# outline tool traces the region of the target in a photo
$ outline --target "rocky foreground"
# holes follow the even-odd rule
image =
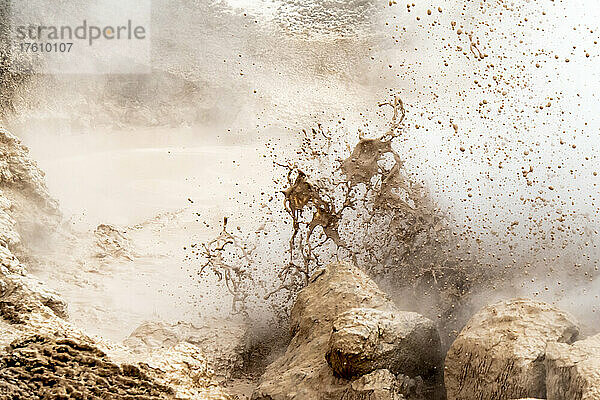
[[[487,306],[472,317],[450,348],[444,360],[441,356],[440,341],[435,325],[423,316],[399,310],[360,269],[344,263],[338,263],[316,273],[308,287],[301,292],[292,311],[291,326],[293,337],[285,354],[268,367],[253,395],[252,400],[316,399],[368,399],[387,400],[408,399],[493,400],[538,399],[560,400],[600,399],[600,334],[580,341],[580,329],[573,316],[548,304],[527,299],[515,299]],[[443,371],[443,385],[439,375]]]
[[[270,351],[273,347],[256,345],[256,330],[243,323],[226,320],[207,320],[206,326],[145,322],[122,343],[116,344],[92,337],[68,322],[67,304],[27,272],[28,242],[49,240],[61,229],[62,219],[56,203],[47,192],[42,174],[17,138],[0,129],[0,399],[233,399],[274,400],[410,400],[439,399],[460,400],[513,400],[518,399],[581,400],[600,399],[600,335],[581,339],[579,324],[572,316],[548,304],[525,299],[516,299],[487,306],[472,317],[444,356],[435,322],[416,313],[400,310],[359,267],[344,262],[331,264],[313,275],[308,286],[300,292],[290,315],[290,338],[279,353]],[[244,390],[234,389],[241,376],[245,379]]]
[[[291,332],[293,336],[285,354],[268,367],[252,397],[256,400],[317,399],[402,399],[406,395],[416,399],[433,392],[442,370],[442,358],[439,335],[433,322],[415,313],[400,311],[366,274],[357,268],[345,263],[335,263],[316,273],[307,288],[301,291],[291,313]]]

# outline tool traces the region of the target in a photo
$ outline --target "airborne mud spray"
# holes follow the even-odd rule
[[[223,379],[241,394],[251,392],[256,378],[277,354],[271,348],[286,344],[290,309],[300,291],[330,263],[342,259],[360,268],[404,310],[416,311],[435,322],[446,350],[468,320],[480,308],[497,300],[522,296],[548,302],[574,314],[582,323],[582,334],[598,333],[600,284],[598,268],[598,137],[598,11],[581,1],[443,1],[414,4],[391,1],[156,1],[152,4],[150,74],[54,75],[11,70],[7,56],[0,60],[0,105],[3,124],[26,144],[46,176],[49,192],[58,199],[63,216],[32,218],[28,180],[42,181],[23,173],[32,164],[7,141],[2,177],[7,219],[7,245],[32,274],[64,298],[68,307],[51,296],[45,302],[87,333],[118,343],[135,343],[138,356],[157,343],[166,348],[205,329],[236,351],[240,324],[251,324],[252,348],[228,360],[238,373]],[[61,347],[61,341],[41,337],[13,346],[6,363],[28,350]],[[202,364],[202,382],[215,389],[204,360],[190,361],[186,346],[167,367]],[[24,324],[19,307],[2,307],[18,327]],[[102,12],[91,2],[78,2],[77,12]],[[137,376],[153,390],[163,390],[144,375]],[[44,1],[33,1],[30,8],[45,11]],[[113,364],[97,352],[97,358],[110,369]],[[125,368],[118,376],[139,373]],[[85,60],[92,68],[98,60]]]
[[[233,297],[233,311],[248,314],[251,301],[273,301],[278,316],[288,315],[290,303],[318,269],[336,260],[350,260],[375,277],[381,285],[396,295],[404,306],[423,311],[438,313],[448,331],[464,321],[458,317],[473,287],[481,288],[492,279],[502,279],[501,275],[476,262],[467,248],[468,243],[453,230],[447,216],[434,202],[425,188],[409,178],[403,166],[404,161],[391,145],[403,134],[403,124],[406,114],[402,100],[396,96],[388,103],[379,104],[390,108],[391,121],[387,132],[376,138],[359,137],[351,153],[349,143],[342,143],[320,126],[304,132],[301,149],[287,165],[274,160],[275,165],[286,171],[287,187],[281,192],[284,208],[291,225],[287,248],[288,261],[266,280],[257,273],[255,264],[261,260],[252,258],[263,239],[260,231],[246,241],[229,231],[226,217],[221,234],[210,242],[192,245],[190,258],[201,260],[200,277],[209,269],[222,280]],[[268,288],[262,294],[257,288]]]

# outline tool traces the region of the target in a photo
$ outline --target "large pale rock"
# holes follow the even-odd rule
[[[62,220],[57,203],[48,193],[44,180],[44,174],[30,158],[27,147],[23,145],[18,138],[0,127],[0,317],[10,323],[17,323],[24,318],[19,315],[39,309],[47,307],[61,317],[66,317],[67,313],[66,305],[60,297],[27,273],[25,266],[18,259],[19,254],[28,259],[27,247],[30,243],[44,241],[57,227]]]
[[[600,334],[581,341],[577,341],[572,345],[561,343],[549,343],[546,352],[545,364],[546,368],[547,400],[593,400],[600,399]]]
[[[546,394],[544,358],[547,343],[552,342],[571,343],[578,338],[579,330],[578,325],[571,315],[545,303],[526,299],[517,299],[498,303],[485,307],[472,317],[450,348],[445,361],[445,382],[448,400],[500,400],[530,397],[545,398]]]
[[[341,314],[334,323],[326,358],[329,364],[337,375],[348,379],[366,374],[379,369],[386,369],[396,374],[400,373],[411,376],[430,376],[435,375],[436,369],[441,363],[440,339],[435,324],[430,320],[416,313],[408,312],[402,312],[382,311],[370,308],[356,308]]]
[[[143,365],[147,370],[152,371],[152,377],[158,382],[174,390],[176,399],[185,399],[230,400],[234,399],[221,388],[216,380],[209,361],[197,346],[186,343],[179,343],[173,347],[152,352],[150,356]]]
[[[58,207],[58,203],[49,195],[44,178],[44,174],[29,156],[28,148],[22,144],[17,137],[0,127],[0,243],[13,251],[17,251],[19,257],[29,243],[44,240],[55,230],[62,220]]]
[[[172,324],[161,322],[143,322],[123,343],[131,349],[142,360],[157,350],[168,350],[180,344],[191,344],[200,350],[217,377],[224,380],[231,378],[234,372],[241,369],[243,365],[242,354],[245,348],[245,337],[247,330],[246,324],[230,319],[207,318],[205,322],[197,325],[186,322],[180,322]]]
[[[396,378],[390,371],[382,369],[363,376],[352,382],[342,398],[344,400],[404,400],[405,398],[400,392],[399,384]]]
[[[255,400],[286,400],[290,399],[339,400],[347,395],[352,382],[340,377],[336,377],[325,358],[329,345],[334,323],[341,314],[357,308],[366,308],[386,312],[395,312],[400,313],[389,299],[363,271],[347,263],[334,263],[312,275],[308,286],[300,292],[291,312],[291,327],[292,339],[284,355],[278,359],[268,367],[252,397]],[[360,393],[367,385],[368,379],[366,377],[356,388]],[[394,400],[397,393],[388,391],[390,396],[382,398],[388,400]]]

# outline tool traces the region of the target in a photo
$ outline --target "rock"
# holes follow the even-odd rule
[[[137,255],[129,238],[127,237],[125,232],[112,225],[104,224],[99,224],[94,231],[96,248],[95,257],[106,262],[109,259],[121,259],[129,261],[133,260]]]
[[[552,342],[571,343],[578,338],[579,330],[577,323],[571,315],[545,303],[526,299],[518,299],[501,302],[485,307],[472,317],[450,348],[445,361],[445,382],[448,400],[494,400],[515,399],[528,397],[545,398],[546,394],[544,358],[547,343]]]
[[[583,340],[578,341],[571,345],[563,343],[549,343],[547,348],[545,362],[546,370],[547,400],[585,400],[600,399],[600,334]]]
[[[311,278],[308,286],[300,292],[291,312],[291,330],[292,338],[285,353],[268,367],[252,397],[255,400],[283,400],[290,399],[341,400],[348,392],[353,382],[335,375],[326,360],[325,355],[328,351],[334,323],[340,315],[356,308],[364,308],[384,312],[401,313],[389,299],[365,273],[358,268],[346,263],[334,263],[314,274]],[[355,391],[368,391],[368,383],[375,378],[384,382],[383,373],[379,372],[371,377],[358,382]],[[396,396],[401,393],[387,391],[390,396]],[[378,391],[385,394],[384,384]],[[382,397],[391,400],[396,397]]]
[[[430,320],[416,313],[384,311],[368,308],[357,308],[343,313],[335,320],[326,357],[329,364],[337,375],[348,379],[366,374],[379,369],[386,369],[396,374],[400,373],[412,376],[423,376],[428,377],[436,374],[436,369],[441,363],[440,339],[435,324]]]
[[[67,316],[66,303],[57,295],[27,273],[25,266],[19,261],[17,254],[29,257],[25,250],[28,244],[48,237],[57,227],[62,220],[57,203],[48,193],[44,179],[44,174],[29,157],[28,150],[17,137],[0,127],[0,317],[10,324],[21,323],[26,318],[24,314],[36,310],[49,309],[62,318]]]
[[[57,293],[49,288],[42,282],[38,279],[27,274],[19,278],[19,282],[26,287],[25,293],[33,300],[40,303],[54,312],[58,317],[67,319],[68,315],[68,306],[64,299]]]
[[[239,371],[243,365],[242,354],[245,348],[245,336],[247,330],[245,324],[229,319],[208,318],[204,324],[198,326],[191,323],[183,322],[172,324],[160,322],[144,322],[122,343],[130,348],[142,360],[157,350],[168,350],[180,344],[189,344],[197,347],[217,377],[222,380],[230,379],[236,370]]]
[[[347,400],[400,400],[404,399],[421,400],[425,399],[423,392],[423,382],[420,378],[414,379],[404,375],[396,376],[386,369],[380,369],[363,376],[351,382],[342,399]]]
[[[388,370],[380,369],[363,376],[351,383],[351,384],[342,398],[344,400],[402,400],[406,398],[399,392],[398,383],[395,376]]]
[[[37,335],[14,341],[0,356],[0,397],[28,400],[45,398],[62,399],[99,399],[111,398],[118,399],[133,398],[156,399],[170,399],[174,393],[170,387],[162,385],[135,366],[129,365],[118,366],[110,361],[104,352],[87,343],[69,338],[55,338]]]
[[[157,382],[174,389],[175,399],[189,399],[234,400],[225,393],[216,380],[208,360],[197,346],[186,343],[179,343],[173,347],[156,351],[147,359],[145,365],[154,372],[153,376]]]
[[[18,138],[0,127],[0,200],[0,243],[13,251],[22,249],[16,249],[24,244],[45,240],[58,226],[62,221],[57,202],[49,195],[44,178],[44,174],[29,156],[28,148],[22,144]]]
[[[156,349],[144,357],[132,352],[129,348],[103,341],[99,338],[90,338],[79,330],[49,311],[45,312],[41,309],[21,314],[23,321],[18,324],[7,324],[0,319],[0,347],[9,339],[14,340],[8,347],[0,351],[0,370],[4,358],[9,364],[23,353],[41,361],[45,365],[58,365],[62,368],[55,371],[56,379],[64,380],[65,384],[73,386],[68,380],[82,376],[89,377],[97,373],[106,374],[103,370],[117,371],[115,379],[121,381],[128,378],[119,378],[119,368],[123,369],[123,374],[128,374],[136,368],[144,374],[143,382],[134,382],[140,390],[149,382],[169,394],[166,398],[174,398],[171,394],[175,394],[177,399],[184,400],[200,399],[225,400],[231,399],[220,386],[206,358],[197,347],[187,343],[181,343],[169,348]],[[60,347],[74,358],[64,360],[60,354],[55,362],[51,349],[68,344],[67,348]],[[27,361],[20,373],[26,385],[29,379],[29,375],[36,363]],[[145,399],[162,399],[162,394],[146,395]],[[0,371],[0,398],[4,398],[3,393],[2,371]],[[54,395],[53,389],[43,386],[41,390]],[[17,397],[8,398],[38,399],[39,397]],[[10,375],[4,375],[7,381],[12,383]],[[46,375],[52,376],[51,372],[40,371]],[[36,352],[43,352],[42,356],[35,356]],[[103,398],[89,395],[90,399]],[[116,399],[123,398],[118,396],[110,396]],[[117,384],[115,391],[121,390]],[[42,357],[50,357],[47,361]],[[15,351],[20,354],[14,355]],[[131,394],[137,393],[132,390]],[[21,386],[16,387],[21,390]]]

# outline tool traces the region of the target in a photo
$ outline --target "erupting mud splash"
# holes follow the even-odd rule
[[[464,322],[456,317],[456,309],[467,302],[472,286],[480,287],[494,275],[492,271],[484,272],[484,267],[460,249],[460,239],[453,231],[445,214],[433,201],[424,187],[409,178],[403,167],[404,161],[391,145],[403,132],[403,124],[406,114],[402,101],[397,96],[389,103],[379,104],[393,108],[389,130],[379,138],[361,138],[346,158],[342,158],[350,144],[336,142],[332,133],[319,126],[308,133],[305,129],[301,150],[294,159],[294,164],[273,163],[287,171],[287,187],[283,192],[283,206],[292,225],[287,253],[289,257],[266,282],[255,253],[261,246],[260,242],[273,240],[260,232],[246,240],[228,231],[226,217],[220,236],[206,243],[191,245],[189,260],[198,259],[201,264],[198,273],[202,278],[209,269],[224,283],[233,298],[233,311],[248,314],[251,301],[279,299],[277,315],[288,315],[290,303],[318,269],[336,260],[351,260],[373,276],[385,287],[396,293],[402,292],[415,297],[424,291],[431,300],[427,304],[445,315],[443,324],[448,328]],[[273,221],[266,220],[262,224],[274,226]],[[414,302],[411,307],[420,307]]]

